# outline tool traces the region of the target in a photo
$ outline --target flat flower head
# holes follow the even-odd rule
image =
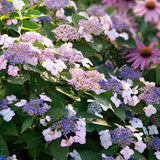
[[[126,147],[119,152],[124,156],[124,158],[127,160],[131,157],[130,156],[134,154],[134,151],[127,146],[128,147]]]
[[[157,127],[158,126],[153,125],[152,126],[148,126],[150,136],[151,135],[158,134],[159,133]]]
[[[134,149],[141,153],[143,153],[145,148],[148,146],[144,143],[142,142],[144,141],[139,141],[135,143],[135,145]]]
[[[19,68],[16,66],[9,65],[8,68],[8,75],[10,75],[14,77],[16,77],[18,74]]]
[[[154,114],[158,111],[155,110],[157,109],[152,106],[154,105],[148,105],[148,106],[143,108],[143,112],[144,111],[146,116],[149,117],[153,114]]]
[[[130,123],[132,127],[136,129],[137,128],[142,128],[143,126],[143,124],[141,120],[137,118],[134,117],[133,119],[128,122]]]
[[[9,62],[5,59],[4,55],[1,55],[0,58],[0,70],[8,68],[7,67],[7,62]]]
[[[25,5],[25,3],[21,0],[13,0],[13,6],[20,11],[22,10]]]
[[[24,106],[27,102],[25,99],[21,99],[21,101],[16,103],[15,105],[14,103],[15,106],[20,107]]]
[[[133,62],[132,67],[135,69],[137,69],[139,66],[141,70],[144,70],[145,68],[149,69],[149,65],[150,61],[154,63],[155,65],[159,63],[160,63],[160,61],[158,57],[159,55],[160,57],[160,51],[159,49],[155,49],[153,48],[156,42],[157,42],[156,38],[149,46],[145,46],[141,41],[137,40],[136,39],[136,44],[137,48],[135,49],[128,49],[127,56],[126,54],[125,58],[130,58],[126,61],[129,63],[129,62]]]
[[[61,147],[67,147],[72,145],[74,141],[74,137],[70,136],[70,138],[68,140],[62,139],[60,146],[61,144]]]
[[[158,0],[151,0],[139,1],[140,0],[136,1],[137,4],[134,9],[135,14],[140,17],[144,15],[145,16],[145,20],[146,22],[150,21],[149,22],[153,21],[157,22],[159,21],[160,7],[160,3],[158,2],[156,1]]]

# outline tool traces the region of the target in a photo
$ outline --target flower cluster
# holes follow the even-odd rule
[[[23,43],[20,43],[16,44],[9,44],[9,45],[6,51],[3,52],[5,59],[7,59],[12,65],[25,63],[27,62],[27,58],[38,57],[39,53],[35,50],[34,51],[31,47],[31,45]]]
[[[79,66],[74,67],[76,68],[72,68],[68,71],[71,73],[72,77],[72,79],[67,81],[69,82],[68,83],[74,86],[75,86],[76,90],[90,90],[97,91],[97,93],[100,89],[100,85],[97,83],[101,80],[104,79],[104,75],[99,73],[99,72],[95,70],[89,71],[85,71],[80,68],[79,67]]]
[[[118,128],[110,132],[111,133],[111,137],[112,141],[114,144],[118,144],[122,146],[120,147],[125,147],[131,145],[129,144],[133,143],[133,137],[132,139],[133,133],[130,129],[121,127],[118,127]]]
[[[51,106],[49,106],[46,102],[45,104],[43,99],[36,98],[38,99],[32,100],[28,103],[26,103],[22,109],[23,112],[27,112],[30,116],[35,115],[36,115],[36,116],[45,114],[47,111],[48,110],[49,110]]]
[[[77,28],[75,27],[70,26],[72,25],[66,24],[62,24],[64,25],[59,25],[57,28],[53,30],[53,32],[56,36],[57,39],[60,39],[64,41],[75,40],[77,39],[77,41],[80,37],[80,35]]]
[[[0,0],[0,15],[7,15],[11,12],[15,12],[16,11],[14,7],[13,8],[13,3],[9,1],[5,0]]]
[[[65,110],[67,112],[66,115],[62,116],[62,117],[58,122],[54,122],[50,128],[43,130],[42,134],[44,135],[44,139],[47,141],[51,141],[56,139],[62,136],[63,136],[68,139],[62,139],[61,141],[61,145],[62,147],[71,146],[74,142],[77,143],[84,144],[86,141],[85,137],[86,135],[86,127],[85,129],[86,124],[83,119],[80,119],[76,118],[75,114],[76,114],[72,106],[67,106]],[[69,135],[69,139],[68,137]],[[72,136],[73,135],[75,136]]]

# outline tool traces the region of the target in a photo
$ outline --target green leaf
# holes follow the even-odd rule
[[[86,18],[82,16],[77,14],[73,14],[72,16],[72,20],[75,25],[78,26],[79,21],[83,19],[87,19]]]
[[[44,51],[44,45],[36,40],[33,44],[33,46],[40,48],[38,49],[43,49]]]
[[[61,140],[57,139],[53,141],[49,144],[49,147],[48,147],[52,155],[55,159],[56,160],[66,160],[68,152],[69,152],[69,148],[67,147],[61,147],[60,145],[60,141]]]
[[[50,23],[49,22],[45,22],[44,24],[43,22],[43,29],[46,31],[48,38],[54,41],[56,41],[56,39],[53,32],[51,32],[56,26],[57,25],[54,26]]]
[[[30,71],[30,70],[34,72],[40,73],[41,75],[41,73],[40,69],[39,69],[35,66],[29,64],[25,64],[28,70]]]
[[[40,29],[40,27],[35,23],[31,21],[27,20],[24,20],[22,21],[23,23],[22,29],[27,30],[34,31]]]
[[[40,147],[42,146],[39,146],[32,148],[28,150],[30,155],[34,158],[38,156],[40,153],[42,148]]]
[[[116,39],[116,41],[119,45],[129,48],[136,48],[136,44],[134,40],[135,39],[129,38],[128,40],[124,40],[124,39],[120,37]]]
[[[13,76],[8,77],[7,81],[10,83],[17,84],[22,84],[29,79],[30,75],[28,71],[23,71],[25,72],[21,72],[23,73],[21,74],[16,77],[11,77]]]
[[[110,146],[108,149],[102,149],[99,154],[100,154],[100,155],[104,153],[106,155],[112,155],[115,151],[116,150],[117,150],[119,146],[115,145]]]
[[[18,22],[16,25],[12,23],[13,24],[9,25],[6,24],[7,20],[6,20],[2,23],[9,29],[11,29],[17,32],[19,32],[19,27],[21,27],[22,23],[19,19]]]
[[[97,102],[106,106],[113,110],[110,104],[111,103],[111,99],[110,101],[112,94],[112,89],[111,91],[105,92],[98,95],[96,94],[93,95],[94,98]]]
[[[113,13],[114,13],[115,9],[115,7],[107,7],[106,12],[109,16],[110,15]]]
[[[144,155],[138,152],[139,151],[134,151],[134,155],[132,157],[138,160],[147,160],[144,156]]]
[[[157,112],[155,115],[156,122],[159,128],[160,126],[160,112]]]
[[[101,160],[101,157],[97,155],[97,153],[90,150],[84,150],[82,151],[76,151],[79,153],[82,160]]]
[[[20,144],[28,141],[39,136],[39,134],[35,132],[31,131],[27,132],[26,131],[23,135],[22,133],[21,137],[15,142],[18,143]]]
[[[74,94],[73,90],[67,87],[63,86],[56,86],[56,90],[62,93],[63,94],[64,94],[73,99],[77,101],[80,101],[80,98],[74,95]]]
[[[98,52],[99,52],[104,49],[110,46],[111,44],[107,42],[103,41],[101,41],[103,40],[99,38],[94,36],[93,40],[95,40],[91,43],[92,42],[88,42],[89,45]]]
[[[39,76],[41,76],[43,80],[48,81],[54,83],[58,81],[56,77],[55,77],[50,73],[46,71],[40,73],[42,74]]]
[[[65,113],[64,108],[60,107],[50,107],[52,108],[48,110],[47,114],[51,116],[51,121],[53,121],[57,120],[62,117],[62,116],[66,114],[66,111]]]
[[[21,134],[33,124],[34,118],[35,117],[30,117],[28,118],[23,122],[21,130]]]
[[[41,17],[45,15],[43,14],[38,10],[34,9],[33,10],[29,10],[25,15],[25,12],[22,13],[23,19],[27,19],[37,17]]]
[[[122,121],[125,121],[126,117],[126,115],[124,109],[122,107],[118,107],[118,108],[113,107],[114,109],[114,114],[118,116]]]
[[[156,80],[158,84],[160,81],[160,65],[159,63],[156,67]]]
[[[85,43],[76,44],[78,43],[73,43],[73,48],[75,48],[80,51],[82,52],[83,56],[87,58],[90,57],[94,56],[95,51],[96,52],[88,43],[84,42]]]
[[[6,143],[0,134],[0,156],[8,156],[8,148]]]
[[[28,141],[27,142],[27,146],[28,150],[29,148],[33,148],[39,145],[40,145],[42,137],[44,136],[40,135],[37,135],[37,137],[32,138]]]
[[[14,122],[12,121],[8,122],[4,122],[3,124],[1,124],[0,130],[0,134],[3,135],[7,135],[18,136],[17,128]]]
[[[7,90],[3,89],[0,89],[0,101],[4,98],[5,92]]]

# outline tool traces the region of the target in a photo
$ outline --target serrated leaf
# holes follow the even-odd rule
[[[99,38],[94,36],[93,38],[93,42],[91,43],[92,42],[88,42],[89,45],[98,52],[99,52],[104,49],[110,46],[110,43],[108,43],[104,41],[101,41],[103,40]]]
[[[160,65],[159,63],[156,67],[156,80],[158,84],[160,81]]]
[[[8,148],[6,143],[0,134],[0,157],[3,156],[8,156]]]
[[[106,12],[109,16],[110,15],[113,13],[114,13],[115,9],[115,7],[107,7]]]
[[[111,146],[106,150],[107,149],[102,149],[99,154],[100,154],[100,155],[104,153],[106,155],[112,155],[115,151],[115,149],[116,151],[119,146],[115,145],[113,145]]]
[[[33,10],[29,10],[25,15],[25,12],[22,13],[23,19],[27,19],[37,17],[41,17],[45,15],[43,14],[38,10],[34,9]]]
[[[38,47],[39,49],[43,49],[44,51],[44,45],[36,40],[33,44],[34,47]]]
[[[35,117],[30,117],[28,118],[23,122],[21,130],[21,134],[33,124],[34,118]]]
[[[73,48],[75,48],[80,51],[82,52],[83,56],[87,58],[90,57],[94,56],[95,51],[96,52],[88,43],[85,42],[80,44],[74,43],[73,44]]]
[[[70,88],[63,86],[56,86],[56,90],[62,93],[63,94],[64,94],[73,99],[77,101],[80,101],[80,98],[74,95],[73,89],[72,91]]]
[[[28,64],[26,64],[27,69],[30,71],[30,70],[34,72],[40,73],[41,74],[40,68],[39,70],[36,66],[35,66]]]
[[[66,114],[66,113],[62,107],[50,107],[52,108],[48,110],[47,115],[50,115],[51,117],[51,121],[53,121],[57,120],[62,117],[62,116]]]
[[[78,153],[79,153],[82,160],[101,160],[101,157],[97,155],[97,153],[93,151],[88,150],[84,150],[82,151],[78,151]]]
[[[30,140],[39,136],[39,134],[35,132],[31,131],[30,132],[26,132],[23,134],[21,136],[16,142],[16,143],[20,143],[18,144],[26,142]]]
[[[46,71],[45,71],[40,73],[42,74],[39,76],[41,76],[43,80],[48,81],[53,83],[57,82],[56,76],[55,78],[53,75],[50,75],[52,74]]]
[[[136,44],[134,40],[135,39],[129,38],[128,40],[124,40],[124,39],[120,37],[116,39],[116,41],[119,45],[129,48],[136,48]]]
[[[33,148],[37,146],[41,143],[41,140],[43,136],[42,135],[38,135],[37,137],[32,138],[28,141],[27,142],[27,147],[28,149]]]
[[[68,152],[69,152],[69,148],[67,147],[61,147],[60,145],[60,141],[61,140],[57,139],[55,140],[50,143],[48,148],[50,151],[55,160],[66,160]]]
[[[29,79],[30,75],[29,72],[26,71],[16,77],[11,77],[13,76],[8,77],[7,81],[10,83],[17,84],[22,84]]]
[[[37,146],[37,147],[32,148],[28,150],[30,155],[34,158],[38,156],[40,154],[41,150],[41,146]]]
[[[0,101],[4,98],[5,92],[7,90],[3,89],[0,89]]]
[[[147,160],[144,156],[144,155],[138,152],[139,151],[134,151],[134,155],[132,157],[138,160]]]
[[[87,19],[86,18],[82,16],[77,14],[73,14],[72,16],[72,20],[75,25],[78,26],[79,21],[83,19]]]
[[[126,117],[126,115],[124,109],[120,107],[116,108],[114,108],[114,114],[119,117],[122,121],[125,121]]]
[[[112,89],[111,91],[105,92],[98,95],[96,94],[92,95],[97,102],[106,106],[113,110],[110,104],[111,103]]]
[[[7,135],[18,136],[17,128],[14,122],[12,121],[8,122],[4,122],[3,124],[1,124],[0,130],[0,134],[3,135]]]
[[[27,30],[34,31],[40,29],[40,27],[35,23],[31,21],[27,20],[23,20],[22,23],[23,23],[22,28],[22,29]]]
[[[43,29],[46,31],[48,38],[54,41],[56,41],[56,39],[53,33],[54,32],[50,32],[56,27],[54,26],[50,23],[48,22],[44,22],[43,25]]]

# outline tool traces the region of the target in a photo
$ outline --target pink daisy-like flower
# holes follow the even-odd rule
[[[128,10],[133,7],[134,3],[135,5],[135,0],[104,0],[102,1],[105,5],[106,3],[106,6],[112,6],[117,8],[118,9],[123,9]]]
[[[140,17],[144,15],[145,15],[145,19],[146,23],[148,20],[149,22],[153,21],[157,22],[159,21],[160,9],[160,3],[157,2],[157,0],[146,0],[144,1],[138,1],[136,2],[137,4],[134,9],[134,13],[138,16]]]
[[[142,71],[143,70],[146,68],[149,69],[149,62],[152,61],[155,65],[159,63],[160,63],[160,59],[159,61],[158,56],[160,56],[160,49],[153,49],[154,46],[157,41],[156,38],[147,48],[141,41],[137,40],[136,39],[136,44],[137,48],[135,49],[128,49],[128,52],[123,53],[120,55],[123,55],[128,54],[124,57],[130,59],[126,61],[129,63],[129,62],[133,62],[132,66],[134,69],[138,69],[136,68],[140,67]]]

